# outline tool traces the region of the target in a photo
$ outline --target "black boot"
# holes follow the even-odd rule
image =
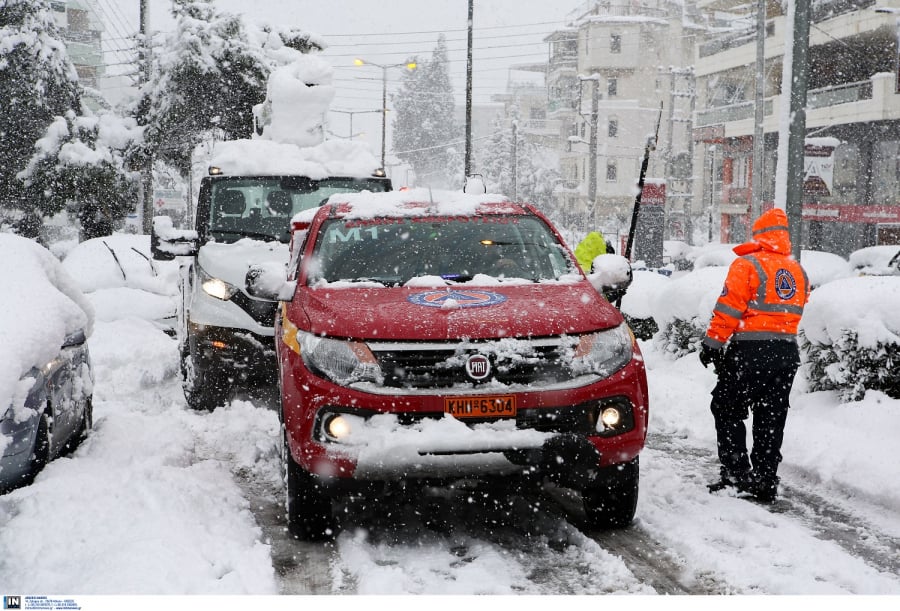
[[[767,477],[754,474],[749,480],[746,492],[759,501],[765,503],[771,503],[775,501],[777,497],[777,490],[780,479],[775,476]]]
[[[727,489],[732,489],[738,492],[747,492],[751,482],[749,472],[732,473],[723,467],[720,471],[720,480],[706,486],[711,493]]]

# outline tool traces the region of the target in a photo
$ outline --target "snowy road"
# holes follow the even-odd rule
[[[277,416],[265,399],[239,398],[210,414],[193,413],[185,406],[177,377],[177,356],[173,340],[133,320],[100,323],[90,342],[96,367],[95,431],[74,456],[53,462],[33,485],[0,497],[0,590],[36,594],[606,594],[900,594],[900,511],[884,497],[824,481],[816,470],[787,460],[783,469],[783,499],[770,508],[726,495],[708,495],[705,485],[718,469],[709,436],[691,431],[704,430],[710,377],[695,361],[667,362],[646,346],[652,397],[651,439],[641,458],[641,491],[635,525],[617,532],[585,532],[577,495],[550,487],[520,492],[480,488],[449,494],[444,491],[372,503],[364,500],[346,507],[345,528],[332,544],[304,543],[287,538],[281,504]]]

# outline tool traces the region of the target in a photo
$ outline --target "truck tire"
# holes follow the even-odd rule
[[[182,385],[186,402],[190,408],[199,411],[212,411],[219,405],[224,404],[228,392],[223,378],[219,375],[197,366],[189,347],[185,346],[182,350],[181,363]]]
[[[582,491],[582,496],[586,517],[586,523],[589,528],[603,530],[622,528],[629,526],[633,520],[637,504],[639,485],[639,460],[636,456],[631,462],[602,469],[596,482]]]
[[[322,489],[315,477],[295,462],[290,452],[286,432],[283,428],[282,453],[283,475],[285,485],[285,506],[289,532],[295,538],[306,541],[319,541],[331,539],[336,531],[331,500]]]

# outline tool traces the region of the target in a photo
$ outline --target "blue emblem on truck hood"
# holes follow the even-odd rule
[[[444,290],[442,291],[430,291],[411,295],[407,298],[409,302],[418,305],[441,308],[448,307],[463,308],[489,306],[498,304],[507,300],[506,296],[491,291],[475,290]]]

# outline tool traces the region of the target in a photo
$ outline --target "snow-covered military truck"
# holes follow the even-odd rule
[[[176,230],[168,217],[155,217],[151,243],[155,260],[180,259],[180,300],[177,325],[184,393],[189,405],[196,410],[210,410],[226,402],[232,389],[275,382],[277,370],[273,336],[277,302],[248,295],[244,287],[248,267],[274,261],[288,263],[292,217],[299,212],[318,207],[334,193],[391,191],[391,183],[371,151],[362,143],[344,140],[322,141],[323,127],[321,121],[334,94],[330,66],[315,56],[305,56],[292,64],[275,70],[269,80],[266,101],[254,109],[256,128],[252,139],[216,142],[209,153],[199,146],[194,162],[202,158],[202,177],[194,180],[196,197],[192,207],[192,227]]]

